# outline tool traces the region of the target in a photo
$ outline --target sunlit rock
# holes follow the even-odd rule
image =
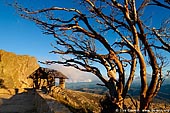
[[[1,83],[0,87],[3,88],[25,88],[32,87],[33,85],[33,83],[31,79],[28,79],[28,76],[34,72],[39,66],[35,57],[33,57],[26,55],[17,55],[13,53],[4,51],[5,50],[0,50],[0,77]]]

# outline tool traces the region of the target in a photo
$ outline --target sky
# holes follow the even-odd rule
[[[9,52],[13,52],[17,54],[24,55],[28,55],[36,57],[38,61],[52,60],[56,60],[60,58],[56,55],[48,53],[53,50],[55,50],[51,47],[50,43],[55,43],[55,42],[52,36],[48,36],[43,34],[40,28],[39,28],[32,22],[28,20],[26,20],[20,17],[16,12],[14,8],[6,4],[14,0],[0,0],[0,48]],[[66,7],[78,7],[76,3],[74,2],[71,3],[72,0],[18,0],[21,4],[26,5],[30,7],[37,8],[45,7],[56,6],[62,7],[63,5]],[[96,80],[97,78],[92,75],[88,73],[82,73],[72,68],[65,68],[62,66],[57,65],[49,67],[54,68],[60,70],[69,77],[70,77],[70,81],[76,82],[77,81],[87,81]],[[166,15],[170,15],[162,9],[160,11],[160,8],[154,9],[156,13],[153,13],[152,7],[151,7],[149,12],[146,13],[146,16],[150,14],[151,14],[157,17],[157,19],[152,21],[154,24],[158,21],[163,18],[162,14]],[[159,26],[159,24],[156,25]]]
[[[0,49],[3,49],[7,51],[16,53],[17,54],[27,54],[33,56],[35,56],[39,61],[43,60],[56,59],[57,56],[55,55],[49,54],[50,51],[54,50],[50,44],[52,43],[55,44],[54,38],[51,36],[50,36],[43,34],[41,29],[32,22],[28,20],[22,18],[17,14],[15,9],[7,4],[9,3],[13,3],[11,2],[16,0],[1,0],[0,1]],[[35,7],[36,8],[48,7],[57,6],[61,7],[63,4],[67,7],[75,7],[74,4],[70,5],[72,0],[65,2],[62,0],[17,0],[18,2],[24,6],[26,5],[27,6],[33,8]]]
[[[4,1],[5,0],[0,0],[0,41],[1,39],[0,45],[0,49],[3,49],[10,52],[14,52],[17,54],[26,54],[37,57],[38,60],[41,60],[49,58],[49,56],[48,52],[52,50],[52,48],[50,45],[51,42],[53,42],[52,38],[50,38],[47,36],[43,35],[40,29],[32,22],[24,19],[17,15],[15,10],[14,8],[7,5]],[[52,57],[51,54],[50,57]]]
[[[40,28],[39,28],[32,22],[28,20],[26,20],[20,17],[16,12],[14,8],[6,4],[12,1],[8,0],[0,0],[0,49],[2,49],[9,52],[13,52],[20,55],[28,55],[36,57],[38,61],[53,60],[59,59],[60,58],[56,55],[48,53],[53,50],[54,50],[52,46],[50,45],[51,43],[55,44],[55,42],[52,36],[48,36],[43,34]],[[73,82],[89,82],[97,80],[95,76],[88,73],[81,72],[73,68],[70,68],[59,65],[54,65],[50,66],[46,66],[58,70],[65,74],[69,78],[68,81]],[[63,0],[58,0],[58,2],[51,2],[54,4],[50,4],[49,0],[38,0],[27,0],[23,0],[25,1],[20,3],[25,4],[26,4],[32,7],[33,6],[37,6],[46,7],[47,5],[52,6],[57,3],[57,6],[61,6],[61,4],[66,4],[64,5],[69,6],[69,2],[63,2]],[[45,66],[46,67],[45,65],[40,64],[41,66]],[[70,6],[73,7],[75,6]]]

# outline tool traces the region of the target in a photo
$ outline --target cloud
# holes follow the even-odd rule
[[[51,68],[57,70],[61,72],[69,78],[67,81],[68,82],[90,82],[94,81],[99,80],[96,76],[92,74],[87,72],[83,72],[76,69],[72,67],[67,67],[60,65],[57,64],[53,65],[49,65],[48,68]]]

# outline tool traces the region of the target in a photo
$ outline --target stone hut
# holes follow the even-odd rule
[[[59,80],[59,87],[63,88],[64,90],[65,86],[65,79],[68,79],[65,75],[60,72],[56,70],[47,68],[39,67],[38,69],[29,76],[29,78],[33,79],[34,87],[34,88],[39,89],[43,87],[45,87],[49,88],[55,85],[55,78],[58,78]]]

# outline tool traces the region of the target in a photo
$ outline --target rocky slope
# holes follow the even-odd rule
[[[34,72],[39,66],[35,57],[33,57],[26,55],[17,55],[13,53],[4,51],[5,50],[0,50],[0,87],[5,88],[20,88],[31,87],[32,85],[32,80],[27,78],[30,74]]]
[[[54,87],[56,86],[52,87],[51,92],[48,94],[57,100],[59,102],[65,105],[74,113],[109,113],[109,107],[111,107],[108,100],[104,100],[106,99],[106,96],[105,95],[101,95],[97,94],[84,92],[71,90],[69,89],[62,89],[59,87]],[[151,102],[150,105],[149,110],[148,108],[149,113],[162,112],[170,112],[170,104],[164,101],[157,100],[159,101],[155,102]],[[127,109],[123,109],[125,110],[121,112],[123,112],[127,111],[128,112],[135,112],[137,108],[138,111],[139,109],[139,99],[135,99],[132,97],[127,96],[127,97],[124,101],[124,103]]]
[[[102,109],[100,103],[100,101],[104,99],[105,96],[103,95],[89,93],[77,91],[66,89],[62,89],[59,87],[54,87],[56,86],[52,87],[51,92],[48,94],[53,97],[59,102],[65,105],[74,113],[100,113]]]

